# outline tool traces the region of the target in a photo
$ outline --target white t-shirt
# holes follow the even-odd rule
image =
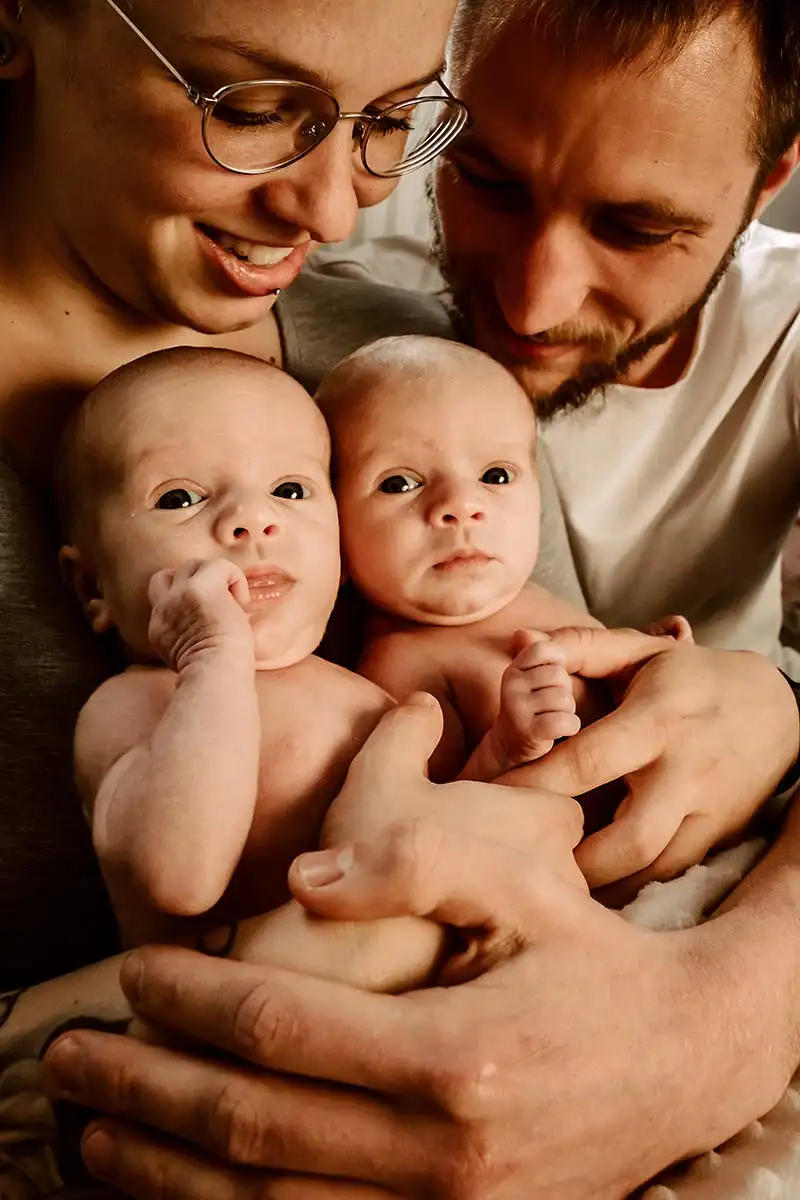
[[[639,626],[669,612],[683,613],[692,623],[699,643],[758,650],[800,678],[800,656],[779,646],[782,617],[780,555],[800,505],[800,236],[753,224],[738,257],[704,312],[693,358],[682,380],[670,388],[652,389],[616,385],[582,409],[557,417],[541,430],[564,509],[569,536],[589,610],[607,624]]]

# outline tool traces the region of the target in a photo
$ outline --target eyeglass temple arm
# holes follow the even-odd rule
[[[184,87],[190,99],[194,101],[202,99],[199,92],[188,83],[178,71],[138,27],[133,21],[114,0],[105,0],[108,4],[157,58],[173,77],[178,82]]]

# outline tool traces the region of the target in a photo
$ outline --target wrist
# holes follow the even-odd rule
[[[219,639],[180,651],[175,656],[175,670],[180,680],[211,676],[221,684],[228,683],[237,683],[244,679],[252,681],[255,673],[255,647],[252,639]]]

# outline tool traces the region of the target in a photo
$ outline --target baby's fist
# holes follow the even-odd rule
[[[199,657],[217,653],[242,654],[250,663],[254,656],[253,636],[246,610],[249,600],[249,588],[243,572],[228,559],[191,560],[175,570],[165,569],[155,573],[149,582],[148,595],[152,608],[148,637],[154,649],[173,670],[180,671]]]
[[[565,668],[563,655],[544,634],[523,630],[514,634],[513,649],[515,657],[504,673],[501,685],[501,705],[495,728],[497,736],[510,767],[535,760],[550,751],[556,739],[575,735],[580,729],[570,675]]]

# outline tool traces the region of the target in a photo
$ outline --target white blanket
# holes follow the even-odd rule
[[[641,1200],[800,1200],[800,1077],[800,1072],[774,1109],[722,1146],[682,1167],[667,1173],[644,1193]],[[649,884],[621,914],[639,927],[657,930],[686,928],[697,924],[718,905],[761,855],[765,842],[753,840],[717,855],[702,866],[694,867],[669,884]]]

